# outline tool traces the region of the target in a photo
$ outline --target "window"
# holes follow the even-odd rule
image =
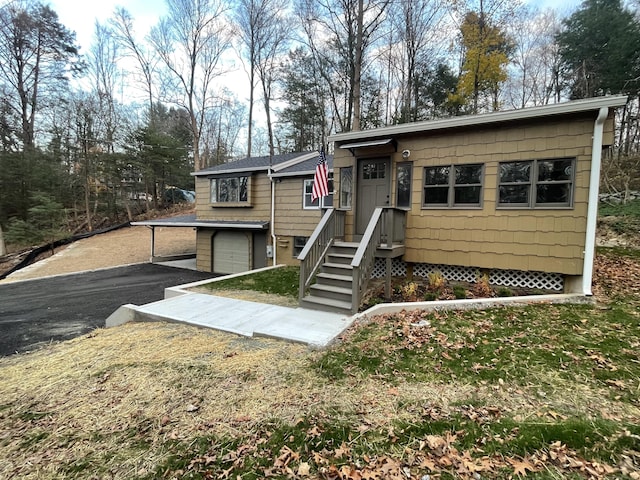
[[[362,169],[362,179],[367,180],[384,179],[386,176],[386,162],[382,161],[371,161],[363,164]]]
[[[397,165],[396,192],[396,207],[405,208],[411,208],[411,192],[412,170],[412,164],[407,162],[408,163],[400,163]]]
[[[433,167],[426,167],[424,171],[424,191],[423,206],[428,207],[481,207],[483,171],[483,164],[472,164],[470,165],[452,165]]]
[[[248,202],[248,176],[240,176],[238,177],[228,177],[211,179],[210,192],[210,203],[233,203]]]
[[[340,208],[351,209],[352,205],[352,199],[353,177],[352,167],[344,167],[340,169]]]
[[[308,237],[300,236],[294,236],[293,251],[293,257],[296,258],[301,254],[308,240]]]
[[[498,205],[505,207],[568,207],[572,205],[572,198],[574,173],[574,159],[566,158],[564,159],[538,160],[500,163],[499,174]]]
[[[311,201],[313,185],[313,179],[305,179],[304,182],[303,209],[318,209],[320,199],[322,202],[322,208],[329,208],[333,207],[333,180],[331,172],[328,179],[328,185],[329,195],[321,198],[316,198],[313,202]]]

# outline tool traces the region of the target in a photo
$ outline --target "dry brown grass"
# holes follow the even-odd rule
[[[0,478],[130,478],[150,472],[168,456],[166,445],[171,440],[190,442],[201,436],[214,434],[235,437],[249,434],[255,426],[273,419],[291,424],[300,418],[316,417],[357,422],[372,428],[385,428],[395,421],[420,419],[427,405],[446,412],[453,403],[475,398],[522,418],[566,409],[581,410],[584,414],[611,407],[602,403],[596,392],[576,388],[576,384],[557,383],[558,392],[551,398],[539,399],[534,391],[516,391],[507,387],[467,385],[458,383],[411,383],[387,384],[375,378],[353,377],[342,383],[329,383],[308,367],[309,360],[319,353],[304,346],[268,339],[248,338],[182,325],[158,323],[136,323],[94,333],[31,353],[0,359]],[[612,414],[625,415],[623,411],[612,410]]]

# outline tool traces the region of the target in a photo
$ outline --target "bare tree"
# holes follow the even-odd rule
[[[362,74],[370,60],[369,56],[370,50],[379,40],[380,28],[383,23],[390,0],[375,1],[351,0],[299,0],[296,6],[296,12],[301,20],[308,46],[314,58],[318,74],[322,75],[329,88],[331,100],[338,127],[343,131],[356,130],[360,129],[362,80]]]
[[[560,82],[560,57],[558,47],[555,38],[561,27],[561,22],[554,10],[549,9],[543,12],[529,11],[524,12],[520,18],[515,18],[509,28],[510,37],[515,40],[507,87],[505,93],[507,103],[514,108],[522,108],[533,105],[542,105],[560,101],[559,95],[563,88]]]
[[[395,85],[399,91],[400,114],[396,115],[403,121],[414,121],[419,120],[418,106],[420,102],[419,83],[419,74],[424,71],[435,66],[444,46],[442,40],[447,39],[443,30],[447,24],[445,15],[447,11],[445,2],[441,0],[401,0],[391,5],[390,12],[391,27],[389,33],[388,48],[385,56],[387,61],[390,80],[395,79]]]
[[[118,67],[118,61],[120,57],[119,45],[110,28],[96,21],[95,25],[94,40],[91,46],[88,57],[88,71],[94,91],[98,101],[99,114],[97,120],[101,124],[96,128],[99,132],[102,148],[106,152],[113,153],[117,122],[116,105],[115,95],[120,78],[120,73]]]
[[[113,28],[115,38],[119,41],[126,53],[126,56],[131,57],[136,61],[138,70],[141,75],[147,97],[150,121],[153,125],[153,106],[157,95],[154,86],[154,77],[156,71],[158,60],[153,49],[146,48],[144,43],[138,41],[133,25],[133,19],[129,12],[123,8],[117,8],[110,22]]]
[[[177,96],[171,99],[176,104],[186,109],[189,115],[193,144],[193,155],[194,169],[198,171],[206,166],[206,159],[202,158],[200,152],[200,140],[207,111],[214,101],[212,94],[213,80],[222,73],[219,65],[223,53],[229,45],[229,36],[224,23],[223,4],[217,0],[167,0],[168,15],[160,20],[159,24],[152,29],[150,39],[155,49],[167,70],[170,78],[173,82]]]
[[[239,0],[235,14],[235,19],[239,29],[239,36],[242,46],[241,50],[248,63],[248,70],[250,87],[248,129],[248,138],[247,155],[251,157],[254,99],[254,89],[256,85],[256,75],[258,76],[262,87],[263,102],[267,118],[270,154],[274,154],[273,130],[271,122],[271,111],[270,104],[272,97],[272,86],[277,67],[276,62],[284,52],[290,35],[292,21],[286,17],[285,13],[288,9],[288,0]]]

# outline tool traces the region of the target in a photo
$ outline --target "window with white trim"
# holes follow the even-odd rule
[[[352,205],[352,201],[353,179],[352,167],[344,167],[340,169],[340,208],[347,209],[351,209]]]
[[[484,164],[470,164],[466,165],[449,165],[424,168],[424,184],[423,207],[480,207],[482,199],[482,189],[484,168]]]
[[[224,177],[211,179],[210,190],[210,203],[244,203],[248,202],[248,190],[249,176],[234,176],[232,177]]]
[[[311,201],[313,185],[313,179],[304,179],[303,202],[303,209],[318,209],[320,204],[320,199],[322,202],[322,208],[333,208],[333,189],[334,187],[332,174],[330,172],[328,180],[328,185],[329,195],[321,198],[316,198],[313,202]]]
[[[499,164],[498,206],[502,207],[535,208],[564,207],[571,207],[573,200],[574,168],[575,158],[562,158],[560,159],[549,159],[511,162],[503,162]]]

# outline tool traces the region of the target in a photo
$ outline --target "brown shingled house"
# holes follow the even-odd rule
[[[335,208],[328,211],[301,256],[301,304],[355,312],[371,275],[425,275],[436,270],[452,280],[475,281],[479,271],[489,274],[492,284],[529,287],[591,295],[600,164],[603,152],[614,143],[614,109],[627,103],[625,96],[609,96],[558,104],[335,134],[329,139],[334,145]]]

